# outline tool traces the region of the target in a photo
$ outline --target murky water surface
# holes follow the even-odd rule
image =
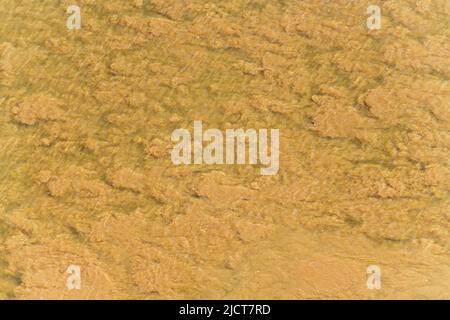
[[[110,0],[106,1],[0,0],[0,297],[6,299],[49,298],[131,298],[144,299],[189,298],[364,298],[450,298],[449,208],[450,104],[450,54],[449,27],[450,3],[446,0],[381,0],[382,29],[369,31],[366,25],[368,1],[182,0]],[[202,120],[205,128],[280,128],[280,170],[276,176],[261,176],[258,165],[174,166],[170,158],[172,130],[192,127],[194,120]],[[81,7],[82,30],[67,30],[67,6],[75,2]],[[368,290],[366,268],[375,264],[381,269],[381,290]],[[81,266],[81,290],[67,290],[68,265]]]

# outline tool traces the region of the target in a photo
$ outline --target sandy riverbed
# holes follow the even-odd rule
[[[180,298],[279,298],[292,299],[315,298],[427,298],[450,299],[450,172],[450,55],[449,2],[445,0],[401,0],[379,1],[382,11],[382,29],[369,31],[366,25],[368,1],[182,0],[77,0],[82,16],[81,30],[66,30],[67,6],[75,1],[34,1],[0,0],[0,299],[55,298],[116,298],[157,299]],[[171,132],[177,128],[191,128],[194,120],[201,120],[207,128],[280,128],[280,167],[277,176],[261,176],[257,165],[175,166],[171,161]],[[382,271],[381,290],[367,290],[367,266],[378,265]],[[66,284],[68,265],[81,266],[81,290],[68,290]]]

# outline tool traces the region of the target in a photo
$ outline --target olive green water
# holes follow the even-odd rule
[[[450,5],[447,0],[343,1],[280,1],[84,0],[75,1],[81,9],[81,30],[66,29],[67,7],[74,1],[0,0],[0,297],[6,299],[68,299],[269,298],[299,299],[322,298],[450,299],[449,204],[450,102]],[[172,130],[193,127],[193,120],[202,120],[205,128],[280,128],[280,170],[276,176],[261,176],[259,166],[217,165],[174,166],[170,158]],[[369,31],[366,25],[368,4],[379,4],[382,11],[382,29]],[[81,267],[81,290],[68,290],[66,283],[68,265]],[[367,289],[367,266],[378,265],[382,273],[380,290]]]

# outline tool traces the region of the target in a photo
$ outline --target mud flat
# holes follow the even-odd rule
[[[368,32],[366,24],[368,1],[326,0],[288,1],[209,1],[197,0],[105,1],[77,0],[82,16],[81,30],[66,30],[68,1],[36,1],[32,4],[10,0],[0,0],[0,27],[0,299],[144,298],[148,299],[185,298],[227,299],[378,298],[425,298],[450,299],[450,217],[449,202],[450,110],[450,48],[448,20],[450,9],[448,0],[382,0],[382,28]],[[278,128],[280,133],[280,157],[278,174],[263,177],[257,165],[205,165],[175,166],[171,160],[171,133],[178,128],[191,128],[193,121],[202,121],[205,127],[223,130],[241,128]],[[366,269],[373,264],[381,269],[381,289],[368,290]],[[67,290],[68,266],[81,267],[81,289]]]

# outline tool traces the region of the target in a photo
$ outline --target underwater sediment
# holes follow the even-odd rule
[[[369,1],[182,0],[36,1],[0,0],[0,298],[7,299],[380,299],[450,299],[450,211],[449,207],[450,105],[450,3],[446,0],[380,0],[382,23],[380,30],[368,30],[366,23]],[[275,175],[261,175],[259,165],[173,165],[171,133],[178,128],[191,128],[194,121],[202,121],[205,128],[275,128],[279,130],[279,169]],[[66,8],[74,2],[81,8],[81,29],[68,31]],[[366,269],[373,264],[381,269],[381,289],[368,290]],[[81,269],[81,287],[75,291],[67,289],[67,269],[73,264]]]

